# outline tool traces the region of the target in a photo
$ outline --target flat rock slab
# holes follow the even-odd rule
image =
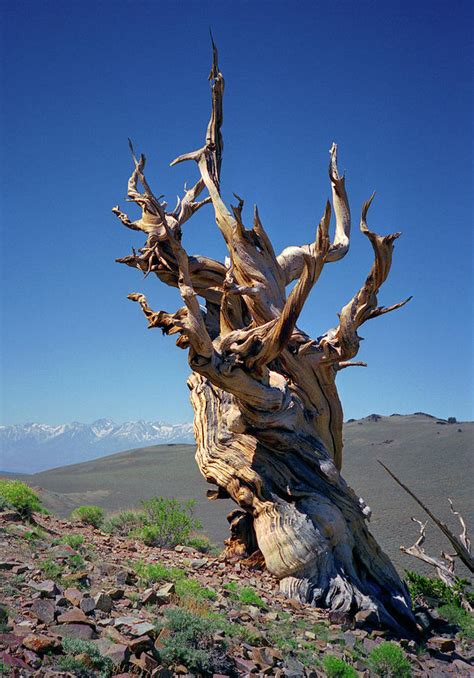
[[[51,627],[49,630],[53,633],[61,637],[77,638],[83,640],[91,640],[97,638],[97,635],[89,625],[85,624],[75,624],[64,624]]]
[[[115,620],[115,627],[124,632],[134,636],[139,636],[148,635],[155,631],[155,626],[148,622],[139,619],[139,618],[124,616],[126,617],[120,617]]]
[[[42,654],[48,651],[59,647],[58,641],[54,638],[41,634],[30,634],[23,639],[22,645],[28,649],[38,653]]]
[[[80,608],[73,608],[60,615],[58,618],[58,622],[62,624],[64,623],[85,624],[91,624],[91,621]]]
[[[31,609],[33,613],[41,622],[46,623],[50,623],[54,622],[56,610],[56,605],[54,601],[50,599],[44,599],[40,598],[35,600],[34,599]]]
[[[52,598],[61,593],[61,591],[57,585],[53,580],[45,580],[40,582],[34,582],[30,583],[30,587],[41,593],[43,597]]]

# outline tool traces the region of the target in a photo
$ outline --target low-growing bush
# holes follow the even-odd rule
[[[107,520],[104,523],[102,528],[104,532],[117,534],[121,536],[128,536],[133,532],[138,530],[143,527],[145,520],[145,516],[143,512],[129,510],[108,516]]]
[[[92,642],[67,637],[62,640],[62,646],[65,656],[60,657],[58,663],[61,670],[66,671],[80,678],[108,678],[112,675],[114,667],[110,658],[103,656],[100,652],[98,647]]]
[[[178,579],[175,584],[175,590],[177,595],[181,598],[194,598],[200,600],[213,600],[217,597],[215,591],[203,586],[197,581],[193,579],[184,578],[182,579]]]
[[[16,480],[12,480],[0,479],[0,509],[11,508],[16,510],[24,518],[30,518],[34,512],[44,511],[37,495],[26,483]]]
[[[193,517],[194,499],[182,504],[178,500],[159,497],[153,497],[152,499],[142,502],[145,516],[145,524],[141,533],[145,544],[171,548],[179,544],[186,544],[192,532],[201,528],[200,522]]]
[[[459,635],[465,638],[474,639],[474,616],[462,608],[455,604],[446,604],[439,607],[437,611],[448,623],[459,628]]]
[[[354,668],[349,665],[342,659],[333,655],[326,655],[323,660],[323,667],[328,678],[356,678],[358,675]]]
[[[442,604],[454,604],[461,608],[463,597],[472,605],[474,605],[474,593],[469,590],[469,582],[463,578],[456,577],[454,586],[451,587],[444,583],[440,578],[421,575],[416,572],[407,570],[405,573],[407,584],[413,601],[418,602],[424,602]]]
[[[58,540],[58,543],[62,543],[66,544],[72,548],[77,549],[84,544],[84,536],[79,534],[69,534],[62,537]]]
[[[393,642],[384,641],[370,652],[367,662],[372,672],[377,676],[384,678],[410,678],[412,671],[410,663],[400,646]]]
[[[244,604],[253,605],[262,608],[266,606],[264,602],[251,587],[245,587],[241,589],[239,596],[239,601]]]
[[[54,581],[60,581],[63,571],[63,567],[58,563],[54,561],[51,557],[47,557],[46,559],[37,564],[41,570],[46,579],[50,579]]]
[[[146,585],[161,581],[166,582],[176,582],[186,577],[186,572],[179,568],[168,568],[159,563],[146,563],[143,561],[139,561],[134,564],[135,571],[141,582]]]
[[[266,607],[264,602],[251,587],[239,587],[236,582],[228,582],[222,587],[230,593],[229,597],[233,600],[246,604],[254,605],[258,607]]]
[[[197,615],[181,608],[172,608],[165,611],[165,626],[171,633],[163,638],[163,648],[159,650],[160,659],[165,665],[178,664],[184,664],[190,672],[196,672],[208,675],[214,673],[228,674],[233,672],[232,665],[225,655],[226,643],[222,642],[219,647],[214,640],[214,634],[219,627],[215,620]]]
[[[74,509],[71,515],[72,519],[86,525],[90,525],[96,528],[100,527],[104,519],[104,512],[102,508],[94,505],[85,505]]]

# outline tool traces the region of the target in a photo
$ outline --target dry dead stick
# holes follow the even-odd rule
[[[462,543],[460,539],[450,530],[446,524],[436,517],[428,507],[380,460],[377,461],[397,483],[400,486],[409,494],[433,521],[450,542],[460,559],[469,570],[474,573],[474,560],[467,546],[468,542],[466,539],[466,545]]]

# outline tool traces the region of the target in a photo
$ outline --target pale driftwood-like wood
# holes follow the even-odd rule
[[[374,249],[374,263],[366,281],[341,312],[338,326],[314,340],[297,327],[298,317],[325,264],[340,260],[349,250],[351,219],[345,181],[338,171],[336,145],[331,147],[329,171],[333,203],[327,202],[313,242],[276,254],[255,207],[252,230],[243,226],[243,200],[229,210],[222,199],[220,188],[224,83],[214,44],[211,74],[212,109],[203,147],[179,157],[173,163],[195,161],[201,177],[170,212],[162,199],[155,197],[144,176],[145,157],[136,158],[132,148],[134,169],[128,185],[128,199],[139,205],[143,216],[134,222],[116,206],[113,211],[126,227],[146,233],[146,246],[119,261],[178,288],[185,305],[174,313],[152,311],[142,293],[129,296],[141,306],[150,326],[178,336],[177,345],[188,350],[192,374],[187,382],[195,415],[196,459],[203,476],[218,489],[209,492],[209,498],[231,497],[240,507],[229,516],[231,536],[226,543],[226,555],[261,562],[281,581],[281,589],[293,598],[342,611],[373,610],[382,623],[400,631],[414,627],[409,596],[396,571],[367,529],[370,510],[345,482],[340,473],[342,462],[342,410],[335,383],[336,373],[347,366],[365,364],[353,361],[359,346],[358,328],[367,320],[402,306],[405,302],[386,308],[378,306],[377,295],[390,270],[395,234],[382,237],[369,230],[366,217],[372,198],[363,206],[360,227]],[[182,224],[207,202],[212,203],[215,219],[230,254],[224,264],[202,256],[188,256],[182,242]],[[335,234],[332,241],[329,234],[332,211],[335,215]],[[298,281],[287,296],[286,286],[294,280]],[[196,200],[205,189],[208,195],[201,201]],[[199,305],[198,296],[205,300],[205,310]]]
[[[423,546],[426,538],[426,524],[413,517],[411,519],[420,526],[420,534],[416,542],[410,547],[400,546],[400,550],[406,554],[414,557],[435,568],[438,577],[449,587],[454,587],[457,583],[457,578],[455,574],[455,559],[458,557],[472,574],[474,571],[474,559],[471,552],[471,542],[467,530],[467,526],[462,515],[454,508],[452,500],[448,498],[451,512],[458,518],[461,526],[461,532],[458,538],[447,525],[434,515],[432,511],[425,505],[413,491],[409,488],[384,464],[378,460],[381,465],[400,487],[406,491],[427,514],[446,537],[454,549],[455,554],[441,553],[441,558],[434,557],[427,554]],[[461,592],[460,596],[463,605],[467,611],[472,612],[472,607],[467,598]]]

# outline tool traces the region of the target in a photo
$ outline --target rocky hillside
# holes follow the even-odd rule
[[[410,516],[421,518],[420,509],[394,482],[376,461],[380,459],[413,489],[447,523],[456,527],[446,497],[451,497],[469,525],[474,525],[474,505],[472,501],[472,484],[469,480],[473,472],[474,422],[451,423],[422,413],[412,415],[370,416],[344,424],[345,442],[343,476],[372,509],[370,529],[402,573],[406,568],[417,569],[421,564],[400,552],[400,545],[411,546],[417,537],[417,529]],[[77,505],[96,504],[111,512],[140,505],[141,501],[153,496],[176,497],[182,501],[196,499],[195,513],[208,536],[217,543],[228,537],[228,524],[224,516],[236,506],[230,501],[209,502],[206,497],[207,485],[199,472],[194,457],[195,447],[190,445],[161,445],[128,451],[72,466],[65,466],[21,478],[38,490],[44,505],[58,516],[67,517]],[[441,534],[429,528],[427,534],[427,551],[435,556],[450,547]]]
[[[287,600],[279,594],[277,583],[268,573],[251,570],[241,564],[224,562],[217,556],[205,555],[189,547],[178,546],[172,550],[160,549],[35,513],[36,527],[26,524],[11,510],[0,514],[2,614],[0,633],[0,674],[16,676],[146,676],[213,676],[217,678],[244,676],[308,677],[339,676],[472,676],[472,641],[460,637],[458,628],[448,625],[437,612],[418,607],[420,635],[417,639],[392,640],[386,632],[369,628],[367,615],[330,614]]]

